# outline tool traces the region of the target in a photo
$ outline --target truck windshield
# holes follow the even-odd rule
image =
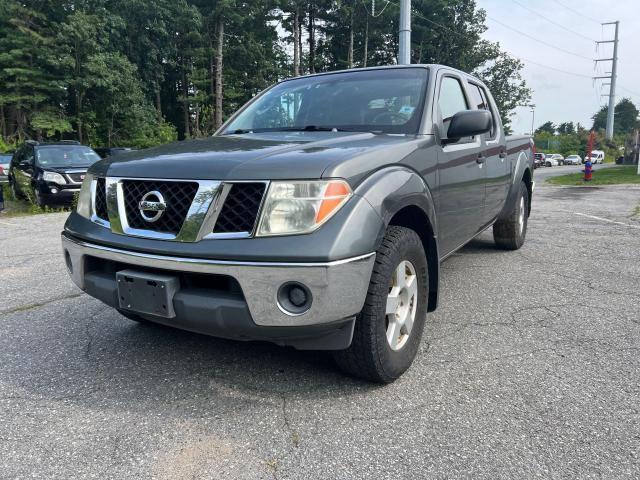
[[[298,78],[281,83],[267,91],[240,113],[224,130],[224,134],[256,132],[305,130],[370,131],[385,133],[414,134],[418,132],[424,101],[428,70],[421,68],[398,68],[396,69],[366,70]]]
[[[101,159],[91,148],[83,146],[74,146],[56,145],[52,146],[40,147],[37,151],[37,160],[38,164],[44,167],[87,167]]]

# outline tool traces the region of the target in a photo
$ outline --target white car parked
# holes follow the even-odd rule
[[[604,151],[597,150],[593,150],[591,153],[591,158],[590,156],[591,162],[592,164],[596,164],[600,163],[600,164],[604,163],[605,155]],[[589,157],[585,156],[584,160],[585,164],[586,162],[588,158]]]
[[[558,154],[548,154],[547,156],[546,154],[545,165],[548,167],[564,165],[564,158],[562,155]]]
[[[578,155],[569,155],[569,156],[565,158],[565,164],[570,165],[578,165],[582,164],[582,160],[580,156]]]

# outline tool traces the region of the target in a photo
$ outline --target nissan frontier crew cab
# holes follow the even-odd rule
[[[62,245],[68,271],[78,287],[133,320],[157,323],[229,339],[264,340],[301,349],[330,350],[339,366],[348,373],[377,382],[393,382],[413,363],[429,312],[437,309],[441,261],[491,226],[497,246],[510,250],[521,248],[525,238],[533,188],[532,144],[529,137],[506,137],[492,94],[479,79],[440,64],[363,68],[284,80],[254,98],[229,119],[215,135],[111,157],[92,165],[83,183],[76,210],[69,216],[62,234]]]

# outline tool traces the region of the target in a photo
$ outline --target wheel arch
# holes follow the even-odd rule
[[[433,227],[426,213],[418,205],[407,205],[394,214],[387,225],[393,225],[408,228],[416,232],[421,239],[427,259],[429,274],[429,293],[427,311],[429,312],[433,311],[437,308],[438,300],[439,274],[439,263],[437,242],[433,231]]]
[[[358,188],[356,193],[363,196],[380,216],[383,221],[381,230],[378,235],[376,249],[380,247],[386,230],[390,224],[412,229],[418,234],[421,240],[426,254],[429,272],[429,295],[427,312],[435,311],[438,303],[439,275],[440,266],[437,236],[438,228],[434,202],[430,189],[420,174],[413,170],[405,167],[396,166],[379,170],[367,178]]]
[[[528,203],[527,207],[528,209],[527,213],[530,217],[532,203],[533,189],[533,182],[531,169],[527,167],[523,173],[521,181],[525,183],[528,193]]]

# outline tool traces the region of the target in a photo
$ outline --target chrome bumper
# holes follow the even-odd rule
[[[67,261],[69,273],[76,285],[84,291],[84,257],[89,256],[119,262],[128,265],[173,271],[223,275],[235,278],[240,285],[253,320],[258,326],[299,326],[329,323],[356,315],[363,307],[375,259],[375,253],[324,263],[240,262],[163,256],[123,250],[87,243],[70,237],[62,233],[62,247]],[[277,291],[282,284],[291,281],[305,284],[312,293],[313,301],[308,311],[298,315],[291,315],[284,312],[277,305]]]

